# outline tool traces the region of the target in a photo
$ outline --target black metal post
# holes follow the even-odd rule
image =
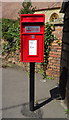
[[[34,77],[35,73],[35,64],[36,63],[32,62],[30,64],[30,87],[29,85],[30,90],[29,103],[30,111],[34,111],[34,81],[35,77],[34,79],[35,75]]]

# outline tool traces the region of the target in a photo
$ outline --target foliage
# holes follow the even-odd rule
[[[19,26],[19,21],[17,20],[3,19],[2,22],[2,38],[6,41],[8,42],[4,42],[3,46],[3,50],[6,52],[14,51],[18,49],[19,49],[19,48],[20,44],[19,46],[20,42],[19,44],[20,39],[19,36],[20,38],[19,31],[20,27]]]
[[[33,7],[31,2],[23,2],[22,4],[22,8],[19,12],[19,14],[33,14],[34,13],[35,7]]]
[[[7,58],[10,58],[11,55],[11,59],[13,56],[15,57],[15,60],[14,60],[12,59],[14,61],[17,60],[18,62],[19,60],[19,55],[20,41],[20,27],[19,18],[16,20],[6,19],[2,19],[2,42],[3,50],[2,48],[3,51],[1,52],[7,56],[5,57],[7,61],[8,59],[10,61],[12,60]],[[34,7],[33,9],[31,2],[23,2],[22,5],[23,8],[19,11],[19,14],[33,14],[35,9]],[[8,54],[5,54],[6,53]]]
[[[48,64],[48,60],[49,54],[51,43],[52,43],[54,39],[54,35],[52,33],[52,26],[54,25],[52,25],[47,22],[45,25],[45,31],[44,44],[44,61],[47,65]]]
[[[48,23],[48,21],[45,25],[45,30],[44,43],[44,63],[42,63],[43,68],[44,72],[43,76],[44,76],[45,79],[46,77],[46,70],[47,68],[49,55],[51,43],[52,43],[54,39],[54,35],[52,33],[52,29],[53,25]]]
[[[19,19],[15,20],[7,19],[3,19],[2,22],[2,37],[5,41],[6,39],[6,42],[4,42],[3,47],[3,52],[10,52],[18,50],[20,47],[20,26]],[[35,9],[34,6],[33,8],[31,2],[23,2],[22,4],[22,8],[19,12],[19,14],[33,14]]]
[[[2,19],[0,19],[0,40],[2,37],[2,31],[1,33],[2,27]]]

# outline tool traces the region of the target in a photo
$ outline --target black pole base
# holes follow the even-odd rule
[[[35,112],[30,110],[29,105],[29,103],[24,103],[22,106],[21,110],[21,114],[27,117],[28,118],[33,118],[31,120],[34,118],[42,118],[43,114],[43,113],[42,109],[37,109]]]

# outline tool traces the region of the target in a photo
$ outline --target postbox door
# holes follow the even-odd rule
[[[43,35],[27,35],[23,35],[23,40],[22,38],[23,42],[23,59],[22,57],[23,61],[28,62],[28,61],[32,62],[37,61],[35,62],[41,61],[39,62],[43,61],[44,55],[43,51],[44,53],[44,48]],[[34,36],[34,38],[32,37]]]

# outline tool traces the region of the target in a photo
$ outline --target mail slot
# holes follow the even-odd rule
[[[20,17],[20,61],[23,62],[44,62],[44,24],[45,18],[44,14],[21,14]]]

